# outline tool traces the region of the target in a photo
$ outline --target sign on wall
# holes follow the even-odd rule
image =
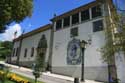
[[[67,64],[70,65],[79,65],[81,63],[81,59],[80,46],[80,40],[78,39],[73,38],[68,44],[67,51]]]

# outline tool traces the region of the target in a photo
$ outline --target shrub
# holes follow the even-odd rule
[[[6,74],[8,75],[6,76],[8,79],[17,83],[31,83],[29,81],[21,77],[16,75],[17,74],[12,73],[8,73],[10,74]],[[5,72],[4,71],[0,71],[0,80],[3,80],[5,75]]]

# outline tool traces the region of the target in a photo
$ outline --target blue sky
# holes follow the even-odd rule
[[[17,37],[20,35],[21,35],[22,31],[25,30],[25,34],[26,33],[33,30],[45,25],[52,22],[50,22],[50,19],[54,17],[53,16],[56,12],[56,15],[59,15],[71,10],[78,7],[90,2],[95,1],[93,0],[34,0],[33,5],[33,10],[32,15],[29,19],[29,17],[25,18],[22,22],[18,24],[19,23],[13,23],[9,26],[8,27],[8,28],[5,33],[1,34],[0,35],[0,41],[4,41],[7,40],[11,41],[15,38],[14,36],[14,32],[17,31],[18,31],[17,34],[16,38]]]
[[[33,30],[45,25],[52,22],[50,22],[50,19],[54,17],[53,16],[56,12],[56,15],[59,15],[71,10],[78,7],[93,1],[96,1],[94,0],[34,0],[33,5],[34,5],[33,10],[32,16],[30,18],[28,17],[23,20],[20,24],[14,23],[11,24],[11,26],[9,26],[7,31],[5,32],[7,33],[1,34],[0,35],[0,40],[12,40],[14,37],[14,32],[17,31],[18,31],[17,36],[18,37],[21,33],[21,31],[25,30],[25,34],[26,33]],[[120,2],[123,1],[121,2],[125,2],[125,0],[120,0]],[[119,3],[122,4],[124,3]],[[125,10],[125,5],[124,8]]]
[[[23,30],[24,28],[26,33],[27,32],[28,32],[35,29],[40,27],[41,26],[45,25],[52,22],[50,22],[51,17],[52,19],[55,12],[58,16],[59,15],[66,12],[70,10],[78,7],[85,4],[90,2],[95,0],[34,0],[34,4],[33,13],[31,18],[27,18],[22,22],[20,24]]]
[[[62,14],[68,11],[78,7],[85,4],[96,0],[34,0],[34,4],[33,13],[31,18],[27,18],[22,22],[20,24],[22,29],[25,29],[25,32],[28,32],[37,28],[39,28],[39,27],[47,24],[50,23],[50,19],[53,18],[54,13],[56,13],[58,15]],[[119,5],[120,3],[119,8],[121,4],[123,7],[123,3],[125,2],[125,0],[116,0],[118,1]],[[115,0],[113,0],[115,1],[117,1]]]

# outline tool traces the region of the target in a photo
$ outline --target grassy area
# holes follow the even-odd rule
[[[5,59],[4,58],[0,58],[0,61],[5,61]]]
[[[17,74],[16,75],[20,77],[28,80],[32,83],[35,83],[35,80],[24,76]],[[45,83],[40,81],[39,81],[36,83]]]
[[[6,81],[4,82],[6,83],[16,83],[8,80]]]
[[[8,80],[6,80],[5,83],[15,83],[15,82]],[[39,83],[44,83],[42,82],[36,82]],[[33,83],[34,83],[33,79],[32,82]]]
[[[6,83],[15,83],[15,82],[7,80],[7,81],[4,82]],[[31,83],[35,83],[33,79]],[[38,81],[37,83],[44,83],[39,81]]]
[[[22,79],[27,80],[31,83],[35,83],[35,80],[28,77],[23,76],[15,73],[14,76],[15,74],[17,78],[18,77]],[[8,79],[6,79],[4,83],[16,83],[17,82],[14,82]],[[43,83],[45,82],[37,81],[37,83]],[[0,81],[0,83],[3,83],[3,82]],[[13,72],[9,72],[11,73]],[[1,73],[1,75],[2,75],[2,74]],[[12,75],[13,75],[14,74],[12,74]]]
[[[27,77],[17,74],[16,75],[28,80],[30,80],[31,83],[35,83],[34,79],[31,79]],[[5,83],[15,83],[15,82],[8,80],[6,80]],[[39,82],[36,83],[45,83],[43,82],[37,81]]]

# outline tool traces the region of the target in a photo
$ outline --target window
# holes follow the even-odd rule
[[[99,17],[97,16],[102,16],[102,13],[101,6],[99,5],[92,8],[92,18]]]
[[[56,23],[56,30],[57,30],[61,29],[62,25],[62,20],[58,20]]]
[[[31,50],[31,57],[35,56],[34,55],[34,47],[32,47]]]
[[[102,31],[103,29],[103,21],[102,20],[98,20],[98,21],[93,22],[93,32]]]
[[[18,49],[17,47],[16,52],[16,56],[18,56],[19,47]]]
[[[84,21],[89,19],[90,17],[89,10],[84,10],[86,11],[82,11],[81,14],[81,21]]]
[[[70,32],[71,37],[79,36],[78,35],[78,27],[74,27],[76,28],[72,28]]]
[[[72,15],[72,24],[75,24],[79,23],[79,13]]]
[[[62,26],[66,27],[70,25],[70,15],[69,17],[65,17],[64,20],[64,25]]]
[[[27,48],[25,48],[24,57],[28,56],[27,55]]]

